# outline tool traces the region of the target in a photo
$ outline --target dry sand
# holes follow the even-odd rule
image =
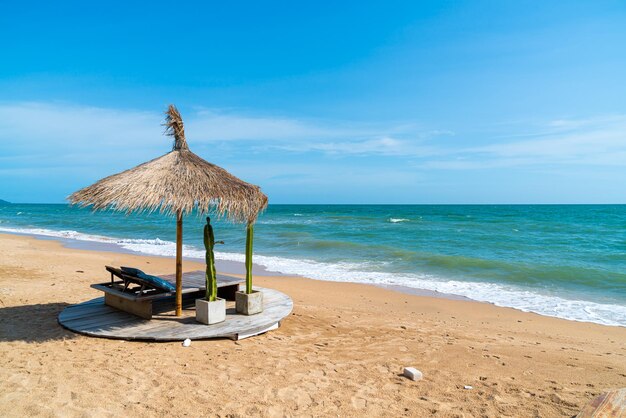
[[[46,416],[328,416],[572,416],[596,395],[607,389],[626,386],[626,329],[550,318],[481,303],[420,297],[366,285],[324,282],[291,277],[256,277],[254,283],[290,294],[296,306],[277,331],[238,342],[228,340],[194,341],[188,349],[177,343],[144,343],[92,338],[74,334],[58,325],[56,317],[65,306],[100,296],[89,284],[108,278],[103,265],[134,265],[152,273],[173,272],[174,262],[170,259],[62,248],[59,242],[0,234],[0,417]],[[415,383],[400,376],[403,366],[415,366],[424,373],[424,380]],[[185,262],[185,270],[203,269],[203,265]]]

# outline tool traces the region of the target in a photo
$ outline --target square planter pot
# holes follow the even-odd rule
[[[242,291],[238,291],[236,294],[236,312],[246,315],[250,315],[257,314],[263,311],[263,293],[260,291],[253,291],[249,295]]]
[[[196,299],[196,319],[197,321],[208,325],[223,322],[226,316],[226,303],[225,299],[217,298],[216,301],[208,301],[205,299]]]

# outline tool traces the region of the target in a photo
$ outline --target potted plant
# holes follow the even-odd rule
[[[236,294],[236,311],[245,315],[251,315],[259,313],[263,311],[263,293],[252,289],[252,258],[253,224],[249,221],[247,225],[245,263],[246,269],[246,287],[245,292],[239,291]]]
[[[223,322],[226,316],[226,308],[225,299],[217,298],[217,281],[213,248],[215,243],[213,229],[210,223],[210,218],[207,216],[207,223],[204,228],[204,243],[206,251],[206,271],[205,275],[206,283],[206,297],[201,299],[196,299],[196,320],[207,325]]]

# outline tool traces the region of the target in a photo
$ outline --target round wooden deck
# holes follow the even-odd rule
[[[196,322],[195,317],[195,309],[185,309],[182,317],[175,317],[172,311],[153,316],[149,321],[105,305],[103,297],[67,307],[59,314],[58,320],[61,325],[70,330],[82,334],[97,337],[132,340],[165,341],[181,341],[188,338],[192,340],[218,338],[242,339],[278,328],[280,321],[290,313],[294,305],[290,297],[276,290],[264,288],[255,288],[263,291],[264,303],[264,312],[249,316],[237,314],[233,302],[227,302],[226,320],[220,324],[206,325]]]

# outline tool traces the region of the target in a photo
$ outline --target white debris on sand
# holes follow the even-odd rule
[[[403,377],[404,376],[414,381],[420,380],[424,377],[423,376],[422,372],[413,367],[404,367],[403,373]]]

